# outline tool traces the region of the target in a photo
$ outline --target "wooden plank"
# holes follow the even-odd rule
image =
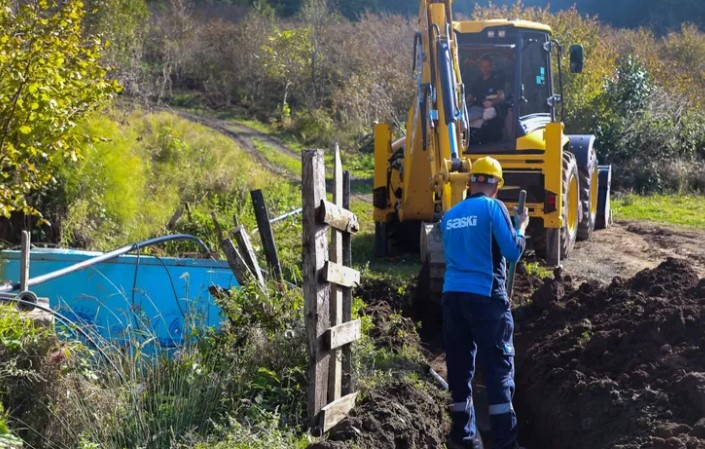
[[[324,280],[328,282],[334,283],[341,287],[357,287],[360,283],[360,275],[359,271],[331,261],[328,261],[324,269]]]
[[[26,291],[28,288],[30,265],[31,237],[28,231],[23,230],[21,237],[21,245],[20,268],[20,291]]]
[[[322,350],[322,339],[325,332],[330,326],[330,289],[328,284],[319,282],[319,272],[323,268],[328,256],[327,226],[317,223],[316,210],[325,194],[325,173],[324,156],[322,150],[303,150],[302,155],[303,259],[302,269],[304,296],[304,311],[310,356],[308,378],[308,415],[312,420],[310,424],[314,428],[319,427],[318,417],[321,410],[328,402],[328,375],[330,359],[329,352]]]
[[[328,396],[329,401],[334,401],[342,397],[342,352],[338,349],[334,349],[331,355],[331,364],[329,373]],[[343,322],[343,292],[340,286],[333,284],[331,287],[331,302],[330,306],[331,322],[331,326],[340,326]],[[340,156],[340,150],[338,145],[336,145],[334,159],[334,187],[333,198],[336,205],[342,208],[343,194],[342,164]],[[329,267],[333,264],[342,264],[343,251],[342,242],[342,233],[333,227],[331,230],[331,244],[329,248]]]
[[[358,320],[350,321],[331,327],[326,333],[324,337],[324,348],[332,350],[351,343],[361,338],[361,323],[359,319]]]
[[[254,279],[254,275],[250,271],[245,261],[230,239],[225,238],[215,213],[211,213],[211,216],[214,222],[215,229],[218,236],[219,245],[226,257],[228,264],[235,275],[238,281],[241,285],[245,285]],[[266,290],[261,290],[265,293],[266,293]]]
[[[331,403],[322,409],[320,420],[323,432],[326,432],[345,418],[354,406],[358,392],[355,392],[347,395]]]
[[[347,395],[353,392],[353,366],[352,349],[351,345],[345,345],[342,349],[342,363],[343,375],[341,391],[341,395]],[[343,288],[343,322],[348,322],[352,320],[352,288]],[[347,233],[343,233],[343,265],[347,267],[352,267],[351,234]],[[349,171],[343,171],[343,208],[350,210],[350,175]]]
[[[228,239],[224,239],[219,242],[222,250],[226,257],[228,264],[235,275],[238,281],[241,285],[245,285],[252,281],[254,277],[247,266],[247,265],[232,241]]]
[[[283,279],[282,270],[278,256],[273,234],[271,228],[264,198],[261,190],[253,190],[250,193],[260,236],[263,246],[268,264],[271,269],[273,274],[277,280],[282,281]]]
[[[341,231],[351,233],[355,233],[359,231],[359,223],[356,215],[353,213],[335,204],[325,200],[321,200],[318,213],[319,222],[327,224]]]
[[[230,235],[234,237],[239,250],[243,257],[248,267],[253,274],[262,289],[266,289],[265,281],[249,237],[243,225],[239,225],[230,231]]]

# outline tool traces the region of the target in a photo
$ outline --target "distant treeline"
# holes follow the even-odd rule
[[[14,182],[0,182],[0,216],[28,209],[27,194],[44,191],[55,183],[55,173],[81,156],[85,134],[72,131],[84,114],[115,97],[118,83],[122,97],[141,103],[206,108],[266,121],[298,137],[305,145],[329,148],[337,141],[349,154],[369,153],[374,122],[392,123],[398,136],[405,132],[404,123],[418,92],[410,70],[417,13],[380,13],[383,1],[302,0],[297,11],[293,2],[260,0],[223,2],[219,0],[62,0],[61,7],[51,2],[28,2],[24,9],[0,8],[0,50],[12,57],[0,58],[0,73],[12,74],[0,78],[0,96],[7,105],[0,115],[0,154],[6,155],[0,175]],[[615,186],[638,191],[705,191],[705,97],[697,93],[705,91],[705,33],[695,25],[685,24],[663,35],[646,28],[617,28],[571,8],[565,10],[515,3],[509,6],[472,7],[472,19],[519,18],[549,24],[558,40],[566,45],[581,43],[585,49],[585,72],[578,76],[564,74],[565,110],[561,117],[571,134],[595,134],[601,161],[614,164]],[[417,8],[416,1],[384,0],[384,8]],[[39,54],[30,43],[42,43]],[[354,20],[347,18],[355,10]]]
[[[617,27],[625,27],[629,28],[646,27],[651,28],[658,35],[679,30],[682,23],[692,23],[705,30],[705,0],[621,0],[617,1],[599,0],[526,0],[521,3],[526,6],[549,7],[554,12],[571,8],[575,5],[581,14],[597,15],[602,22]],[[335,0],[334,3],[338,10],[348,19],[356,19],[366,12],[375,13],[391,13],[405,15],[416,15],[419,5],[417,0]],[[474,1],[468,0],[455,0],[453,7],[455,12],[464,16],[470,16],[476,6],[485,7],[490,3],[500,6],[515,4],[515,0]],[[299,11],[305,0],[272,0],[267,2],[281,17],[291,17]],[[201,4],[251,6],[262,0],[195,0],[194,4]]]
[[[150,28],[126,66],[118,62],[129,60],[116,54],[116,75],[126,87],[125,93],[153,101],[189,106],[198,104],[257,117],[298,135],[307,144],[328,147],[335,141],[352,150],[368,151],[372,124],[377,121],[391,122],[401,134],[407,113],[416,93],[410,70],[418,2],[409,0],[283,0],[246,2],[161,0],[161,4],[151,4]],[[573,8],[561,9],[562,4],[534,6],[517,2],[507,5],[480,6],[459,0],[454,3],[456,13],[476,19],[517,18],[545,23],[552,27],[555,37],[564,44],[583,43],[586,53],[586,70],[581,76],[565,75],[566,108],[562,117],[569,133],[596,134],[601,161],[615,164],[615,186],[640,191],[705,190],[705,99],[692,93],[705,90],[705,34],[694,24],[683,24],[662,35],[646,27],[621,29]],[[650,0],[640,5],[639,21],[649,16]],[[690,20],[702,6],[691,3]],[[240,12],[227,16],[224,11]]]
[[[542,0],[527,0],[522,3],[528,6],[543,6],[550,4],[551,10],[556,11],[571,8],[574,4],[580,13],[598,16],[601,21],[616,27],[625,27],[629,28],[646,27],[650,28],[658,35],[679,30],[682,23],[691,23],[697,25],[701,30],[705,28],[705,2],[701,0],[621,0],[617,1],[601,0],[553,0],[549,2]],[[456,10],[466,9],[463,5],[474,2],[460,0],[454,6]],[[496,0],[491,3],[498,5],[510,5],[515,2],[511,0]],[[486,6],[488,1],[478,2]]]

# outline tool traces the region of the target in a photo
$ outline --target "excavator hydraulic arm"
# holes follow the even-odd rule
[[[420,0],[419,29],[414,40],[414,55],[413,74],[417,87],[416,101],[409,110],[405,137],[393,142],[391,128],[387,125],[376,125],[375,132],[374,214],[377,227],[377,253],[383,252],[378,249],[386,247],[384,226],[391,221],[437,222],[445,211],[464,197],[470,169],[470,161],[462,155],[466,146],[468,124],[464,89],[459,70],[457,46],[452,24],[452,0],[437,1]]]

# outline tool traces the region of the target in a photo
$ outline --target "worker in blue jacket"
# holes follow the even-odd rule
[[[449,447],[477,448],[482,447],[475,420],[471,384],[475,371],[476,355],[484,369],[492,434],[492,449],[511,449],[517,447],[517,421],[512,402],[514,390],[514,370],[513,321],[506,288],[506,261],[517,262],[525,248],[524,232],[529,220],[526,208],[518,214],[519,228],[516,232],[505,205],[495,197],[504,183],[501,166],[498,161],[490,157],[478,158],[471,168],[470,195],[444,214],[441,226],[446,265],[442,299],[443,313],[443,326],[449,387],[452,401],[450,408],[452,421]]]

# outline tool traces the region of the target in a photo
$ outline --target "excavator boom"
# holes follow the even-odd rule
[[[409,109],[403,138],[393,139],[393,129],[387,124],[375,125],[374,217],[376,226],[375,252],[378,257],[388,255],[395,249],[418,250],[424,263],[430,265],[431,290],[440,290],[444,265],[438,222],[446,211],[465,197],[472,161],[484,156],[493,156],[503,167],[505,184],[497,196],[510,208],[515,205],[520,190],[526,190],[530,221],[528,232],[529,245],[552,266],[569,254],[577,238],[587,239],[608,212],[598,207],[599,192],[609,191],[609,185],[599,185],[599,179],[610,179],[600,174],[610,167],[598,167],[593,135],[565,135],[557,110],[562,100],[561,47],[551,35],[551,28],[542,24],[519,20],[452,21],[452,0],[439,1],[421,0],[417,33],[413,45],[413,75],[416,86],[415,100]],[[477,86],[483,63],[490,60],[499,95],[476,100]],[[571,68],[582,69],[582,47],[571,48]],[[484,100],[497,99],[490,114],[484,114]],[[554,93],[553,72],[557,67],[560,90]],[[466,103],[466,97],[475,102],[471,108]],[[609,197],[601,203],[609,208]],[[482,111],[480,120],[474,113]]]

